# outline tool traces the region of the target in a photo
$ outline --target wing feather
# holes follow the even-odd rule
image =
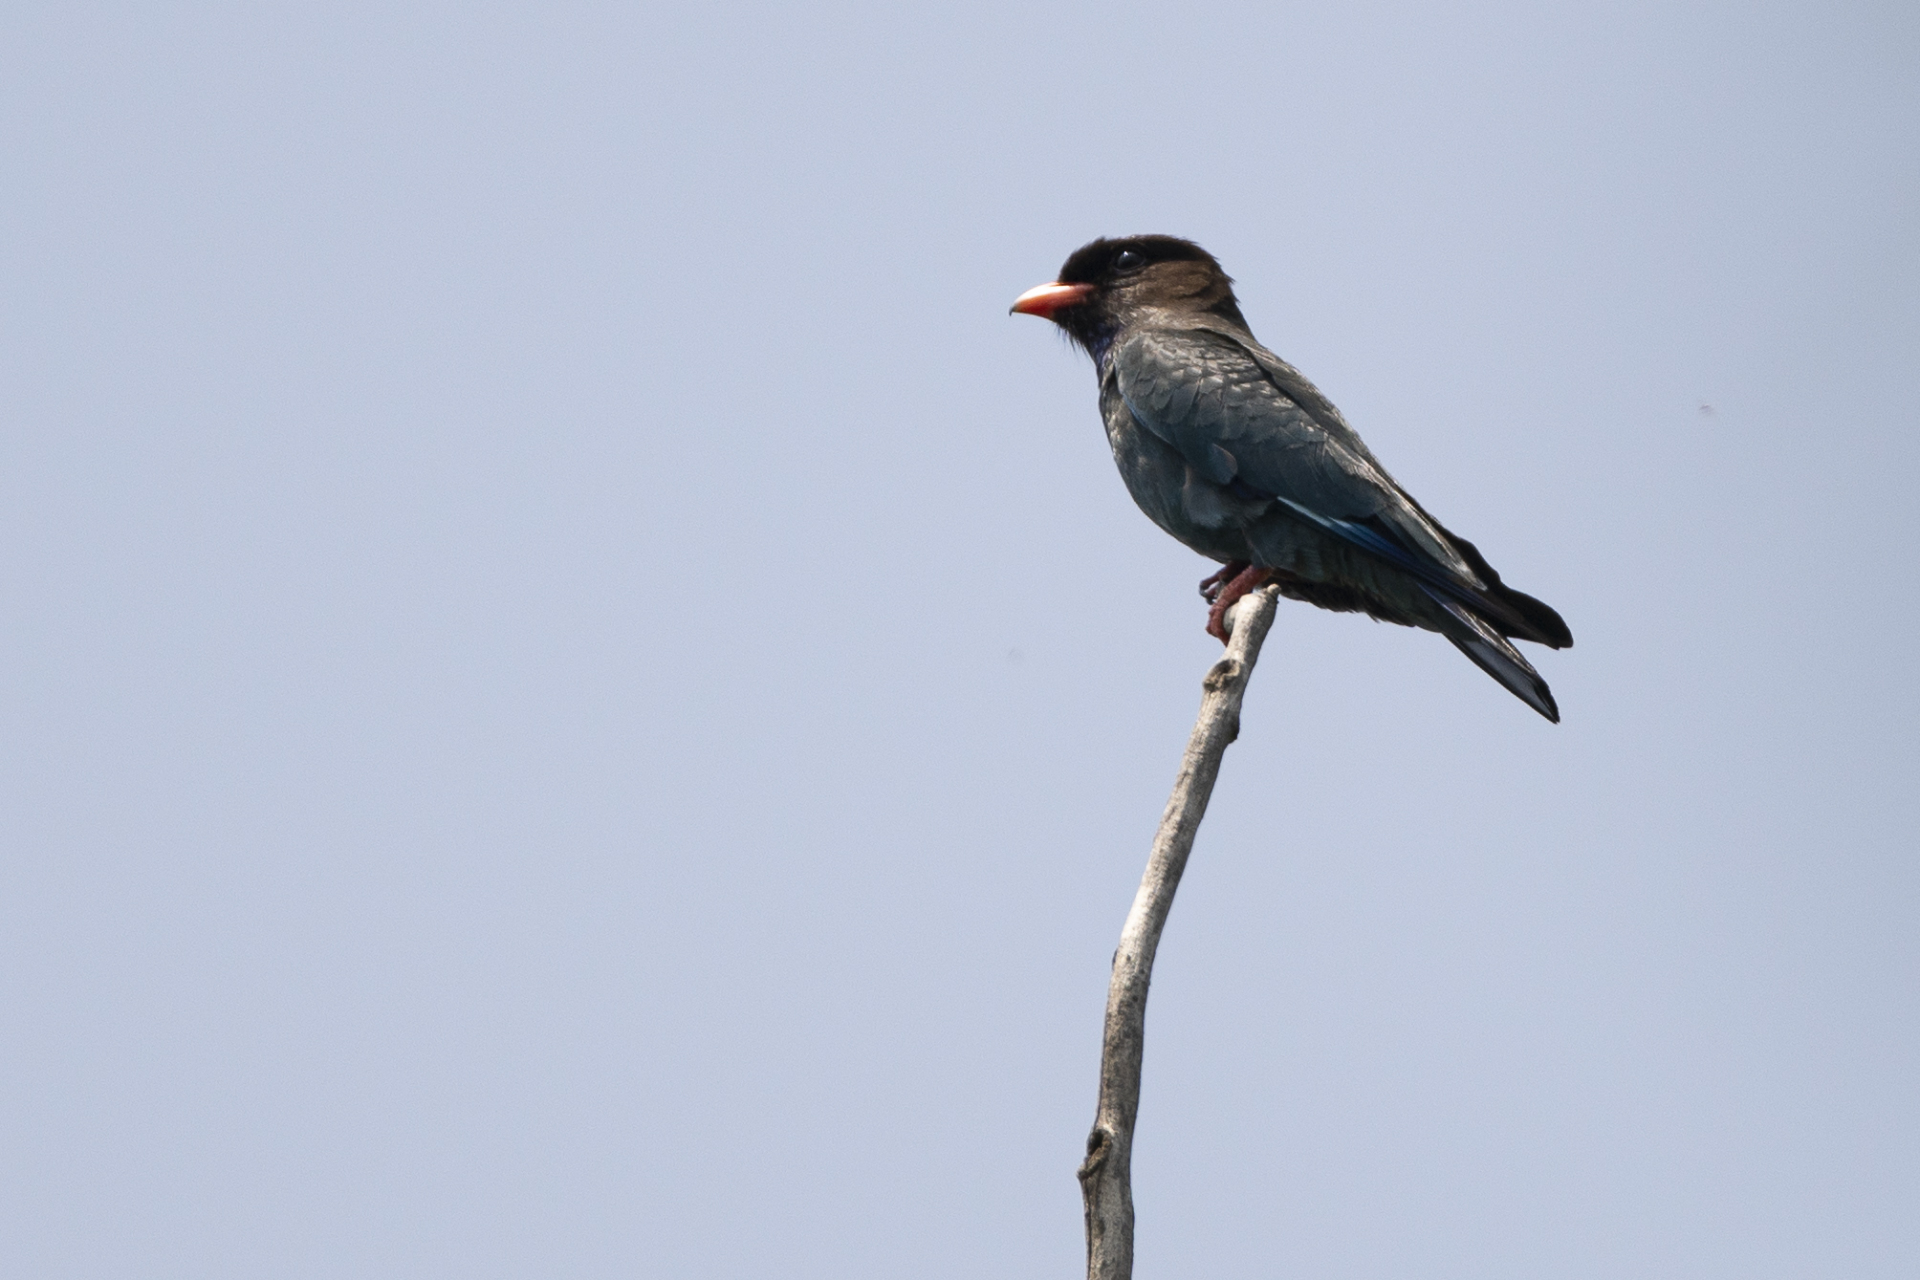
[[[1487,586],[1445,534],[1391,478],[1328,401],[1304,377],[1257,344],[1209,329],[1155,329],[1138,329],[1114,350],[1112,366],[1121,396],[1143,427],[1178,450],[1196,474],[1221,486],[1237,481],[1261,496],[1272,497],[1347,540],[1404,563],[1417,561],[1420,573],[1477,592]]]

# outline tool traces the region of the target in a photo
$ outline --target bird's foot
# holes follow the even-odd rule
[[[1229,582],[1249,567],[1248,561],[1231,561],[1220,570],[1202,581],[1199,585],[1199,594],[1210,604],[1214,603]]]
[[[1222,584],[1216,586],[1206,627],[1207,633],[1225,644],[1229,639],[1225,624],[1226,613],[1235,603],[1265,583],[1274,574],[1272,569],[1240,565],[1238,573]]]

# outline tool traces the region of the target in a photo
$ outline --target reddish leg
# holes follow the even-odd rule
[[[1213,600],[1206,627],[1206,631],[1224,644],[1229,640],[1224,621],[1227,611],[1239,600],[1266,582],[1273,574],[1272,569],[1257,567],[1243,567],[1240,572],[1219,588]]]
[[[1249,567],[1248,561],[1230,561],[1220,570],[1202,581],[1199,585],[1199,593],[1210,605],[1214,602],[1227,583]]]

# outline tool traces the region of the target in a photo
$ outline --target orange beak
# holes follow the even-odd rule
[[[1094,292],[1094,286],[1087,284],[1065,284],[1056,282],[1041,285],[1029,290],[1018,297],[1010,309],[1010,314],[1016,313],[1032,315],[1052,320],[1057,311],[1081,303]]]

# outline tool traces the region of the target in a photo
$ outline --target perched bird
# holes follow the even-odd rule
[[[1307,378],[1254,340],[1220,263],[1195,243],[1166,235],[1095,240],[1070,255],[1056,280],[1020,295],[1011,310],[1052,320],[1092,357],[1099,381],[1099,407],[1115,459],[1132,497],[1156,525],[1224,567],[1200,584],[1211,609],[1206,629],[1224,642],[1226,610],[1238,599],[1271,580],[1287,598],[1438,632],[1549,722],[1560,718],[1549,688],[1508,637],[1564,649],[1573,643],[1568,627],[1551,607],[1505,585],[1472,544],[1447,530],[1395,482],[1329,400]]]

